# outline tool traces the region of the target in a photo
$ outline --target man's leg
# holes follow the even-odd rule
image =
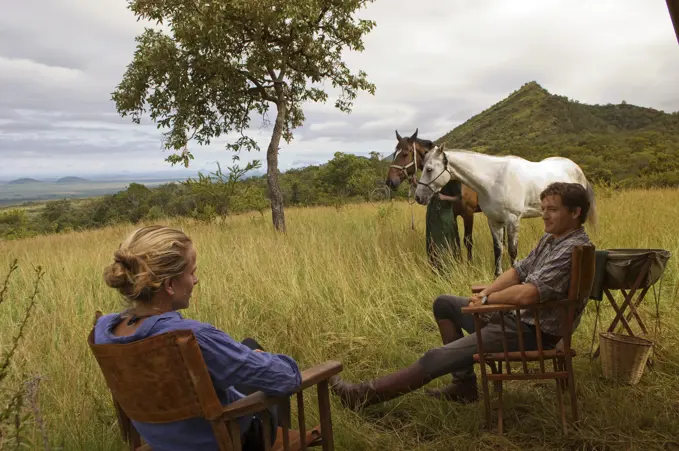
[[[430,350],[420,359],[420,363],[433,378],[437,378],[449,372],[453,373],[454,383],[438,391],[428,390],[428,394],[439,398],[453,400],[460,402],[470,402],[478,399],[478,390],[476,384],[476,376],[473,371],[474,360],[473,355],[477,353],[477,334],[480,333],[485,352],[495,353],[504,351],[502,329],[499,323],[500,314],[495,314],[491,318],[489,323],[478,332],[473,333],[439,348]],[[525,350],[537,350],[537,340],[532,328],[521,322],[521,332],[517,328],[515,316],[505,314],[505,337],[507,341],[508,351],[519,351],[519,333],[523,334]],[[465,375],[470,375],[469,379],[465,379]]]
[[[333,391],[342,399],[343,403],[353,409],[363,405],[367,405],[388,400],[419,388],[433,380],[423,369],[417,361],[415,364],[373,381],[356,384],[345,383],[338,375],[330,380]],[[460,307],[468,305],[468,298],[452,296],[439,296],[434,303],[434,312],[444,344],[451,342],[462,336],[462,328],[468,332],[473,332],[473,319],[467,318],[461,312]]]
[[[419,360],[408,367],[374,380],[355,384],[347,383],[337,376],[333,376],[330,381],[332,391],[337,395],[345,406],[354,409],[395,398],[405,393],[412,391],[445,374],[468,372],[474,363],[473,356],[477,351],[477,331],[438,348],[433,349],[424,354]],[[500,325],[491,323],[481,329],[480,333],[484,344],[484,349],[488,352],[501,352],[503,348],[503,336]],[[510,351],[518,350],[518,338],[515,320],[509,318],[505,321],[507,341]],[[532,332],[527,326],[523,325],[524,341],[527,350],[535,349],[536,345],[535,337]]]
[[[474,333],[475,329],[473,316],[462,313],[461,308],[469,305],[469,298],[446,295],[440,295],[433,303],[433,313],[440,332],[443,344],[447,345],[463,337],[463,330],[470,334]],[[471,402],[479,398],[476,383],[476,376],[471,366],[460,371],[452,372],[453,383],[442,389],[426,390],[430,396],[463,402]]]

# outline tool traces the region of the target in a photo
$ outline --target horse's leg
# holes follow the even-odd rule
[[[518,239],[520,227],[520,221],[518,218],[514,218],[507,223],[507,235],[508,247],[511,265],[513,267],[516,262],[518,251]]]
[[[495,277],[497,278],[502,272],[502,266],[501,261],[503,250],[504,224],[500,222],[495,221],[488,218],[488,222],[493,240],[493,244],[495,261]]]
[[[471,264],[472,260],[473,234],[474,212],[466,209],[463,216],[464,228],[464,243],[466,247],[468,254],[468,260]]]

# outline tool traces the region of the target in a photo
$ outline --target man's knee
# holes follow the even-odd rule
[[[432,307],[434,316],[436,320],[446,319],[456,321],[462,313],[461,308],[466,305],[461,297],[446,295],[440,295],[435,300]]]
[[[475,336],[468,336],[461,340],[456,341],[443,346],[431,349],[426,352],[420,357],[419,362],[430,377],[437,378],[443,375],[451,372],[460,371],[473,367],[474,362],[473,355],[476,351]]]

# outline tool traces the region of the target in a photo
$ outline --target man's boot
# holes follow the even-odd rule
[[[343,381],[339,376],[334,376],[329,380],[331,391],[339,397],[343,405],[353,410],[357,410],[363,407],[392,399],[421,387],[433,379],[426,373],[420,364],[416,362],[410,366],[374,380],[354,384]]]
[[[472,377],[460,380],[454,380],[453,383],[448,385],[441,389],[427,389],[426,394],[435,398],[445,400],[459,402],[464,404],[474,402],[478,400],[478,394],[477,379],[475,375]]]

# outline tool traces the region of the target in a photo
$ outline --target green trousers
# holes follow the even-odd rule
[[[426,217],[426,245],[427,253],[430,263],[435,267],[439,267],[444,260],[446,255],[451,255],[456,258],[460,258],[460,242],[457,224],[453,212],[453,204],[450,202],[442,201],[436,196],[427,204]]]

